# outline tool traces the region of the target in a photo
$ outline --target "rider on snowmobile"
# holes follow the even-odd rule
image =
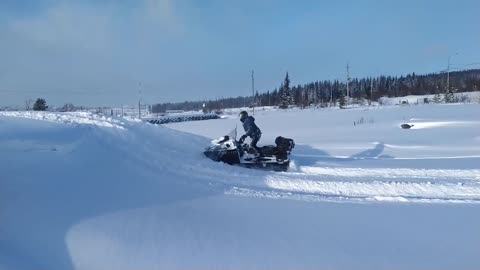
[[[246,137],[250,137],[252,139],[250,145],[253,148],[259,153],[259,149],[257,146],[257,144],[261,137],[261,132],[257,125],[255,123],[255,118],[251,116],[248,116],[248,114],[246,111],[242,111],[239,115],[244,129],[245,130],[245,134],[241,136],[240,141],[238,142],[243,143]]]

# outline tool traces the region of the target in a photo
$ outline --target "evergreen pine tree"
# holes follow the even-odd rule
[[[41,98],[38,98],[35,102],[33,106],[33,110],[36,111],[44,111],[49,107],[46,104],[46,103],[45,99]]]
[[[445,103],[454,103],[454,95],[452,91],[451,90],[447,90],[447,91],[444,96],[444,99]]]
[[[291,95],[290,88],[290,81],[289,76],[287,71],[286,76],[284,82],[280,90],[280,108],[284,109],[288,108],[288,106],[294,103],[293,100],[293,96]]]
[[[338,100],[340,108],[344,108],[344,107],[346,104],[346,98],[344,93],[342,92],[344,91],[342,91],[339,96]]]
[[[278,96],[279,106],[280,108],[284,108],[283,99],[284,93],[283,95],[284,91],[284,87],[283,82],[280,86],[280,87],[278,91]]]
[[[442,99],[440,93],[438,93],[434,95],[433,100],[434,103],[440,103]]]

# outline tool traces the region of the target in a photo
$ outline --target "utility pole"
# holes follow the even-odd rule
[[[371,92],[370,101],[373,101],[373,80],[374,80],[372,76],[371,80],[371,84],[370,89],[371,87]]]
[[[450,58],[453,58],[450,56],[448,57],[447,72],[447,94],[450,88]]]
[[[139,119],[141,119],[141,115],[140,102],[140,98],[138,102],[138,106],[139,110],[138,111],[139,115]]]
[[[448,58],[447,71],[447,87],[446,91],[449,92],[449,83],[450,85],[449,79],[449,75],[450,65],[451,57],[453,56],[449,56]],[[456,55],[458,55],[458,53],[453,54]]]
[[[252,96],[253,100],[252,109],[253,107],[252,111],[252,115],[254,115],[255,111],[255,97],[254,82],[254,71],[253,69],[251,74],[252,84]]]
[[[332,106],[333,102],[333,84],[331,84],[330,87],[330,102],[329,107]]]
[[[138,107],[139,119],[141,119],[141,83],[139,83],[139,94]]]
[[[349,73],[349,64],[347,61],[346,71],[347,69],[347,80],[346,84],[347,92],[347,107],[349,104],[349,82],[350,78]]]
[[[449,90],[449,74],[450,64],[451,56],[448,57],[447,72],[447,86],[446,91],[448,94]]]

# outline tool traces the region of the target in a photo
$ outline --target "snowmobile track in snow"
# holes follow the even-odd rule
[[[234,184],[225,184],[225,193],[232,195],[310,201],[359,202],[405,202],[428,203],[480,203],[480,170],[411,169],[373,168],[369,169],[353,168],[335,168],[301,167],[299,172],[273,173],[267,175],[263,180],[263,185]]]

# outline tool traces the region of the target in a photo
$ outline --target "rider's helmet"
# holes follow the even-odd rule
[[[239,113],[240,119],[240,121],[244,122],[247,117],[248,117],[248,113],[246,111],[242,111]]]

